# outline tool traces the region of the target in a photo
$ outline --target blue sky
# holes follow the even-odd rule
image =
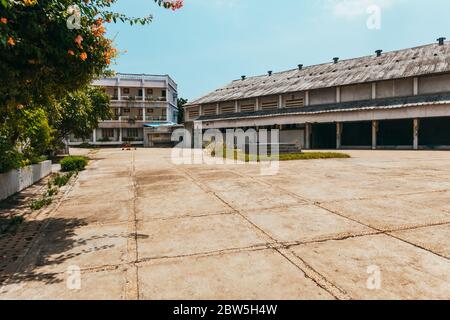
[[[259,75],[271,70],[275,72],[295,68],[299,63],[309,65],[331,61],[332,57],[350,58],[371,54],[375,49],[395,50],[434,42],[437,37],[444,36],[450,39],[450,1],[445,0],[278,0],[185,0],[184,8],[176,12],[159,8],[150,0],[120,0],[114,10],[134,16],[143,16],[149,13],[154,14],[154,23],[143,27],[120,24],[109,26],[109,36],[114,37],[116,46],[123,52],[113,69],[119,72],[161,74],[170,74],[179,85],[179,96],[193,100],[243,75]],[[381,29],[368,29],[367,21],[373,14],[366,11],[374,3],[381,11]]]

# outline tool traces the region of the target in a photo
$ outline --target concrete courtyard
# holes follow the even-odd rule
[[[17,268],[7,268],[4,284],[0,289],[0,299],[331,299],[450,299],[450,152],[433,151],[349,151],[352,159],[293,161],[281,163],[278,175],[262,177],[258,165],[176,165],[171,162],[171,149],[141,149],[130,151],[104,149],[91,154],[92,161],[50,216],[45,218],[43,231],[33,241],[31,250],[21,256]]]

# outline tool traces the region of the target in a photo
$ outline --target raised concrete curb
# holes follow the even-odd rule
[[[43,161],[41,163],[10,171],[6,173],[0,174],[0,200],[6,199],[8,197],[30,186],[48,175],[52,172],[52,161]]]

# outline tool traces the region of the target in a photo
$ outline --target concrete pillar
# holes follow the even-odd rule
[[[120,106],[118,109],[118,113],[119,117],[118,115],[118,120],[121,121],[122,119],[121,110]]]
[[[142,109],[142,117],[143,121],[146,121],[146,110],[145,105]]]
[[[283,104],[283,95],[279,95],[279,97],[278,108],[282,108],[284,107]]]
[[[378,125],[378,121],[372,121],[372,150],[376,150],[377,148],[377,141]]]
[[[419,148],[419,138],[420,120],[417,118],[413,120],[414,125],[413,126],[413,148],[414,150],[418,150]]]
[[[97,141],[97,137],[96,132],[97,134],[97,129],[94,129],[93,132],[93,143],[95,144]]]
[[[414,95],[418,95],[419,93],[419,80],[416,76],[413,80],[413,93]]]
[[[343,127],[341,122],[337,122],[336,125],[336,147],[337,149],[341,149],[342,145],[342,129]]]
[[[255,110],[257,111],[260,110],[259,107],[259,98],[256,98],[255,106]]]
[[[336,87],[336,103],[340,103],[341,101],[341,89],[340,87]]]
[[[218,102],[216,105],[216,114],[219,115],[220,113],[220,105]]]
[[[117,129],[119,130],[119,142],[122,143],[123,141],[123,137],[122,128]]]
[[[237,100],[235,102],[235,112],[238,113],[239,111],[239,104]]]
[[[146,98],[145,100],[146,95],[146,91],[144,90],[146,90],[143,86],[142,88],[142,101],[145,102]]]
[[[311,124],[307,123],[305,125],[305,149],[311,149]]]
[[[117,95],[119,102],[121,99],[121,88],[119,85],[117,88],[118,92],[118,97]]]
[[[373,83],[372,84],[372,99],[376,99],[377,95],[377,86],[375,82]]]
[[[305,91],[305,99],[304,104],[305,106],[309,106],[310,102],[309,95],[309,91]]]

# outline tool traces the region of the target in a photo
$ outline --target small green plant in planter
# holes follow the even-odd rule
[[[88,158],[81,156],[68,156],[64,158],[60,161],[61,167],[61,171],[66,172],[76,171],[80,171],[84,170],[88,162]]]
[[[48,196],[46,197],[51,197],[59,193],[59,192],[58,188],[54,187],[56,188],[50,188],[48,189],[46,195]]]
[[[76,173],[72,171],[62,175],[58,174],[57,174],[53,180],[53,182],[56,186],[61,187],[66,185],[70,179],[70,178]]]
[[[32,201],[30,208],[33,210],[39,210],[44,207],[50,205],[52,202],[52,198],[48,197],[46,197],[41,199]]]

